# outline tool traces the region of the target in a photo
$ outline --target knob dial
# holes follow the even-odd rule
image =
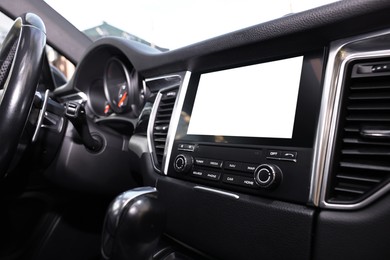
[[[181,173],[185,173],[189,171],[192,167],[193,163],[193,157],[189,155],[185,154],[180,154],[175,158],[174,163],[174,165],[173,165],[176,172]]]
[[[257,185],[262,188],[274,188],[281,182],[282,178],[282,172],[278,166],[271,164],[263,164],[259,166],[255,170],[254,174],[254,178]]]

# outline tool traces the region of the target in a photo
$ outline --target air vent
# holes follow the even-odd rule
[[[333,155],[330,179],[327,195],[327,203],[350,204],[358,203],[376,192],[389,182],[390,172],[390,71],[386,70],[388,61],[350,65],[344,85],[344,90],[338,125],[335,150]],[[381,67],[385,66],[384,70],[376,70]]]
[[[171,88],[170,90],[164,91],[160,93],[160,97],[158,106],[153,127],[153,131],[152,136],[153,142],[154,162],[156,167],[161,171],[161,167],[164,154],[165,146],[167,139],[167,137],[170,121],[172,114],[177,94],[178,88]]]

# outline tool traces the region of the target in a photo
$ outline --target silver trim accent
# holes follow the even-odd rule
[[[274,157],[266,157],[266,159],[270,160],[283,161],[287,161],[296,163],[297,161],[297,159],[280,158]]]
[[[189,83],[191,75],[191,72],[187,71],[185,74],[178,91],[176,100],[171,118],[170,122],[170,126],[168,130],[167,136],[167,140],[164,152],[164,155],[162,163],[163,174],[167,175],[168,171],[169,163],[172,151],[174,141],[181,113]]]
[[[201,186],[194,186],[194,189],[197,190],[209,192],[214,193],[221,195],[223,195],[231,198],[238,199],[240,198],[238,194],[237,196],[236,194],[223,191],[214,189]]]
[[[147,135],[147,140],[149,152],[151,154],[153,167],[156,171],[160,173],[162,172],[156,165],[153,154],[154,151],[153,146],[153,129],[159,105],[161,100],[162,94],[162,92],[165,92],[171,90],[169,89],[174,89],[178,88],[177,97],[176,98],[175,104],[173,109],[173,113],[175,111],[177,104],[178,97],[183,80],[181,80],[181,82],[179,86],[180,87],[177,87],[177,85],[164,88],[159,91],[157,95],[151,110],[151,112],[148,124]],[[148,82],[162,79],[179,77],[181,79],[183,77],[178,74],[172,74],[174,75],[169,75],[165,76],[146,79],[145,78],[144,82]],[[171,116],[170,126],[168,130],[167,136],[167,140],[164,151],[163,161],[161,167],[161,169],[163,169],[164,163],[164,159],[166,155],[168,139],[169,134],[171,127],[172,122],[172,118]]]
[[[148,78],[143,81],[146,83],[152,81],[154,81],[164,79],[175,78],[177,77],[181,79],[182,77],[180,75],[176,74],[172,74],[172,75],[163,76],[151,78]]]
[[[39,114],[37,124],[32,138],[32,142],[35,142],[37,139],[42,125],[43,119],[44,119],[46,110],[49,97],[49,90],[46,90],[45,92],[43,104]]]
[[[72,94],[58,97],[63,103],[67,101],[74,101],[79,103],[83,103],[87,101],[88,100],[88,96],[84,93],[82,92],[79,92]],[[78,96],[80,98],[72,98]]]
[[[390,138],[390,128],[389,130],[377,129],[364,129],[360,131],[360,135],[364,137],[373,138]]]
[[[325,201],[327,186],[327,182],[330,172],[330,165],[335,138],[335,134],[338,116],[341,103],[341,96],[346,65],[349,62],[358,59],[362,59],[385,57],[390,57],[390,29],[378,32],[340,40],[331,43],[328,61],[326,68],[319,120],[317,128],[314,150],[310,192],[309,199],[310,204],[324,208],[351,210],[364,207],[390,190],[390,184],[388,184],[366,199],[358,203],[350,204],[341,204],[329,203]]]
[[[157,172],[161,172],[161,171],[157,166],[156,168],[156,163],[154,159],[153,152],[154,152],[153,145],[153,129],[157,113],[157,112],[160,102],[162,96],[161,91],[157,94],[157,95],[154,103],[152,108],[148,124],[147,135],[147,140],[149,152],[151,154],[152,162],[154,168]]]

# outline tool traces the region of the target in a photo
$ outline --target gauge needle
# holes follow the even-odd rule
[[[124,92],[121,98],[118,103],[118,107],[122,107],[125,100],[127,96],[127,92]]]
[[[104,114],[108,114],[108,113],[110,110],[110,106],[108,103],[105,107],[104,112]]]

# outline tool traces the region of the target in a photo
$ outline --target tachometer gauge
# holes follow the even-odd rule
[[[105,95],[107,99],[108,103],[105,107],[105,112],[110,109],[116,113],[121,113],[125,112],[131,108],[132,96],[130,85],[130,75],[125,65],[118,58],[113,58],[109,60],[105,70],[104,81],[104,87]]]

